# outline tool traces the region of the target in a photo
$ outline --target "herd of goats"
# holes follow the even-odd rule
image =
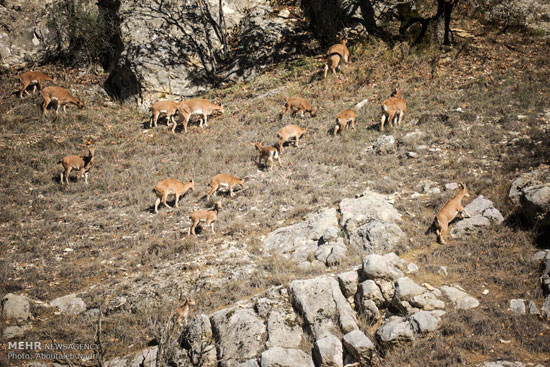
[[[173,125],[171,130],[174,134],[177,124],[174,117],[177,113],[183,117],[183,126],[186,133],[190,117],[195,114],[201,115],[200,126],[208,126],[208,116],[217,111],[224,114],[224,107],[203,99],[183,100],[179,102],[164,100],[154,103],[151,108],[150,128],[156,127],[158,118],[162,115]],[[23,85],[19,91],[20,98],[28,94],[27,87],[32,86],[35,94],[37,85],[43,98],[42,112],[45,114],[50,103],[55,103],[57,115],[61,106],[64,112],[68,104],[73,104],[81,108],[85,107],[83,102],[70,94],[67,89],[57,86],[42,87],[42,83],[46,81],[55,82],[55,79],[39,71],[30,71],[19,75]],[[435,218],[430,229],[436,232],[438,242],[445,243],[443,238],[448,229],[448,225],[457,215],[470,216],[461,204],[462,198],[470,196],[466,186],[460,182],[458,193],[444,205]],[[269,165],[269,171],[273,168],[275,158],[281,166],[280,155],[283,150],[283,144],[293,138],[297,148],[299,144],[299,139],[307,130],[297,125],[291,124],[278,130],[279,143],[275,146],[263,146],[261,142],[254,144],[259,153],[259,164]],[[175,195],[175,207],[178,207],[179,198],[195,187],[192,179],[186,183],[176,179],[166,179],[159,182],[153,190],[157,197],[153,211],[158,214],[158,207],[160,203],[169,208],[167,201],[168,196]],[[88,184],[88,172],[93,164],[95,151],[90,147],[87,156],[68,155],[58,162],[65,169],[60,175],[60,184],[69,183],[69,175],[72,170],[78,170],[78,177],[83,178]],[[401,123],[406,111],[406,103],[396,87],[390,97],[382,103],[382,115],[379,129],[383,132],[386,121],[392,127]],[[324,71],[325,79],[329,69],[335,74],[341,63],[348,63],[350,54],[345,39],[330,47],[327,53]],[[205,222],[215,234],[214,225],[221,207],[221,202],[217,201],[213,209],[194,211],[190,216],[192,224],[187,233],[196,235],[195,230],[199,222]],[[228,188],[232,198],[234,185],[244,185],[244,180],[222,172],[211,179],[207,200],[221,187]],[[295,116],[298,112],[303,118],[305,113],[309,113],[311,117],[315,117],[317,111],[304,98],[293,97],[286,100],[284,114]],[[342,134],[348,125],[355,129],[356,112],[347,108],[337,115],[333,134]]]

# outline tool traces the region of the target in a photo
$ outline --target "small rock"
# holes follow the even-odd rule
[[[530,301],[528,306],[529,312],[529,314],[534,315],[540,315],[540,313],[536,305],[533,301]]]
[[[352,355],[354,359],[362,365],[366,366],[370,361],[372,357],[375,347],[371,340],[360,330],[355,330],[343,336],[343,344],[347,352]]]
[[[453,191],[457,189],[458,187],[458,183],[452,182],[453,183],[448,183],[444,185],[446,191]]]
[[[407,157],[412,158],[418,158],[419,154],[415,152],[409,151],[411,152],[408,152],[406,153]]]
[[[520,120],[521,120],[525,119],[529,116],[521,114],[519,115],[517,115],[517,119]]]
[[[410,322],[406,321],[406,319],[401,317],[392,317],[383,325],[376,331],[376,336],[379,341],[383,344],[388,344],[393,345],[398,344],[402,342],[409,342],[414,340],[414,333],[413,328]]]
[[[545,320],[550,321],[550,295],[546,296],[546,297],[542,307],[541,312],[542,315]]]
[[[86,311],[86,305],[84,301],[80,298],[75,295],[77,294],[70,294],[65,296],[55,299],[51,302],[51,306],[58,308],[60,312],[64,313],[73,314],[78,314]]]
[[[427,291],[425,288],[419,285],[407,277],[403,277],[396,280],[395,285],[395,293],[394,297],[398,300],[404,300],[408,301],[412,297],[420,295]]]
[[[299,349],[288,349],[276,347],[268,349],[261,354],[261,367],[314,367],[313,361],[310,355]]]
[[[399,278],[403,276],[403,273],[393,265],[392,265],[388,259],[383,256],[376,254],[372,254],[367,256],[363,259],[363,273],[370,279],[374,279],[381,278],[389,280],[394,280]]]
[[[358,286],[359,280],[359,276],[357,271],[348,271],[350,272],[341,273],[337,276],[340,287],[345,297],[347,298],[355,296]]]
[[[6,340],[10,339],[23,337],[27,331],[31,329],[30,326],[26,325],[24,326],[9,326],[5,327],[3,332],[3,336]]]
[[[414,329],[417,333],[425,333],[434,331],[438,328],[440,321],[439,317],[434,317],[431,312],[425,311],[421,311],[412,315],[410,319],[412,325]]]
[[[465,292],[455,287],[446,286],[442,286],[441,290],[446,297],[453,302],[458,309],[469,309],[477,307],[480,303],[476,299],[470,296]]]
[[[417,265],[413,263],[409,263],[407,266],[407,273],[409,274],[413,274],[417,272],[418,272],[419,269]]]
[[[290,17],[290,11],[288,9],[284,9],[279,12],[278,16],[284,19],[286,19]]]
[[[448,276],[448,272],[446,267],[444,266],[440,266],[437,273],[440,275],[444,276]]]
[[[316,363],[316,365],[320,366],[343,367],[343,347],[341,342],[339,338],[332,334],[329,334],[324,337],[316,341],[314,346],[313,353],[313,358]]]
[[[481,293],[484,295],[485,295],[489,294],[489,290],[487,289],[486,289]]]
[[[10,293],[6,294],[2,300],[2,314],[4,318],[18,320],[18,319],[27,320],[32,317],[30,310],[30,304],[27,298],[23,296]]]
[[[515,313],[521,315],[527,314],[526,313],[525,301],[522,299],[513,299],[511,300],[510,301],[510,305],[509,309]]]

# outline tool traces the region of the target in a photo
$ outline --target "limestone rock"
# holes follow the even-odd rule
[[[86,305],[84,301],[80,298],[75,295],[77,294],[70,294],[65,296],[55,299],[50,303],[52,307],[57,307],[61,313],[78,314],[86,311]]]
[[[403,277],[403,273],[392,264],[386,257],[379,255],[375,254],[371,254],[363,258],[363,264],[362,271],[365,276],[369,279],[373,279],[382,278],[388,280],[395,280],[401,277]]]
[[[477,307],[480,303],[476,299],[470,296],[465,292],[455,287],[446,286],[442,286],[441,290],[446,297],[453,302],[458,309],[469,309]]]
[[[365,301],[370,300],[374,302],[376,306],[379,306],[385,302],[384,296],[383,296],[381,291],[377,284],[372,280],[369,279],[363,282],[359,285],[358,290],[356,297],[357,297],[356,303],[360,305]]]
[[[510,310],[517,314],[522,315],[526,314],[526,312],[525,301],[522,299],[513,299],[511,300],[510,301]]]
[[[296,322],[294,315],[286,315],[280,311],[274,311],[270,313],[267,324],[268,338],[266,345],[269,347],[294,348],[298,348],[302,339],[302,328]]]
[[[404,300],[409,301],[413,297],[418,296],[426,292],[426,288],[423,287],[417,284],[408,277],[398,278],[395,282],[395,293],[394,297],[398,300]]]
[[[343,336],[343,344],[347,352],[353,356],[354,360],[359,362],[361,366],[362,365],[368,365],[372,359],[372,355],[375,351],[375,347],[371,340],[360,330],[355,330]]]
[[[181,337],[181,343],[184,348],[187,349],[189,358],[193,364],[197,364],[201,363],[202,366],[209,367],[217,366],[217,357],[215,348],[210,320],[208,316],[204,314],[198,314],[191,320],[184,330]]]
[[[324,337],[316,341],[314,345],[313,353],[313,357],[316,365],[320,366],[343,367],[343,347],[340,339],[330,333]]]
[[[387,200],[383,195],[367,190],[358,198],[348,199],[343,199],[339,205],[339,210],[341,214],[340,225],[350,231],[367,222],[374,221],[393,223],[397,222],[401,220],[401,216],[398,212]]]
[[[241,309],[229,308],[214,313],[210,318],[213,332],[217,341],[218,358],[222,360],[221,365],[225,367],[229,367],[238,362],[241,363],[257,356],[264,348],[264,343],[266,336],[266,327],[263,321],[254,311],[245,308]]]
[[[299,349],[286,349],[277,347],[273,347],[265,351],[261,355],[261,367],[314,367],[313,361],[310,355]]]
[[[316,213],[308,215],[303,222],[297,223],[290,226],[280,228],[267,235],[263,242],[264,250],[269,253],[276,253],[293,259],[298,261],[305,260],[316,252],[319,240],[325,231],[331,227],[338,229],[337,213],[335,209],[326,209]]]
[[[376,336],[380,343],[384,345],[395,345],[404,342],[409,342],[414,340],[414,332],[411,323],[404,318],[400,317],[392,317],[385,322],[376,332]]]
[[[421,311],[414,314],[410,317],[410,321],[414,329],[418,333],[425,333],[435,331],[438,327],[440,322],[440,318],[427,311]]]
[[[302,313],[307,325],[316,339],[321,337],[328,333],[336,332],[341,329],[344,332],[349,332],[358,328],[353,310],[343,295],[336,280],[329,277],[325,276],[312,279],[304,280],[295,280],[290,283],[289,288],[293,301],[294,307]]]
[[[357,292],[359,280],[359,276],[357,271],[351,271],[347,272],[338,274],[338,281],[341,289],[345,297],[347,298],[355,296],[356,292]]]
[[[405,235],[398,225],[394,223],[375,221],[371,221],[360,226],[352,231],[350,234],[349,240],[350,244],[357,252],[366,254],[379,253],[383,253],[393,251],[396,246],[405,239]]]
[[[2,316],[7,319],[11,319],[18,320],[18,319],[27,320],[32,317],[30,310],[30,306],[29,302],[27,298],[23,296],[10,293],[6,294],[2,300]]]
[[[461,220],[454,225],[451,230],[451,237],[456,238],[461,237],[468,233],[476,231],[484,227],[486,227],[492,224],[501,224],[504,220],[502,214],[496,209],[491,201],[484,198],[483,195],[480,195],[464,208],[470,213],[471,218],[466,218]]]

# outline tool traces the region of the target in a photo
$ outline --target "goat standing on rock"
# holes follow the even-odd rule
[[[445,233],[447,232],[449,223],[460,213],[462,217],[472,217],[463,206],[461,202],[464,197],[469,197],[470,195],[464,183],[459,183],[459,187],[460,189],[458,193],[444,205],[437,215],[432,225],[428,231],[434,229],[439,243],[445,244],[444,237]]]

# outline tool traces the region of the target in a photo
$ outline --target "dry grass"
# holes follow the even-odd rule
[[[161,271],[173,268],[177,282],[167,276],[168,286],[146,295],[144,304],[129,302],[128,309],[111,311],[104,323],[109,357],[145,346],[151,337],[144,334],[146,306],[168,300],[176,305],[181,295],[192,294],[199,302],[196,311],[209,312],[273,285],[285,284],[291,279],[313,275],[316,271],[303,272],[291,261],[263,255],[259,238],[277,227],[299,221],[304,215],[319,208],[331,206],[368,188],[384,193],[400,193],[396,205],[405,214],[402,226],[412,241],[399,252],[414,257],[428,281],[461,283],[475,296],[487,287],[491,296],[473,313],[452,312],[440,332],[419,341],[400,354],[388,356],[385,365],[414,365],[449,366],[502,356],[543,362],[548,349],[549,329],[532,317],[510,318],[506,301],[520,296],[540,303],[532,234],[515,227],[498,228],[442,247],[434,245],[435,237],[423,236],[437,209],[453,194],[446,192],[422,199],[409,199],[418,181],[428,178],[440,184],[462,180],[468,184],[474,197],[479,193],[492,200],[505,216],[514,210],[506,198],[511,179],[519,172],[550,159],[547,123],[542,118],[550,96],[548,55],[550,44],[525,34],[497,34],[488,28],[477,41],[461,43],[446,53],[424,56],[411,53],[405,60],[375,41],[351,45],[353,61],[340,76],[321,79],[322,63],[307,56],[277,67],[252,81],[212,92],[208,97],[222,98],[227,113],[210,119],[210,128],[202,129],[193,123],[188,133],[171,134],[162,121],[155,130],[143,129],[150,115],[126,107],[105,105],[97,95],[86,95],[87,110],[71,110],[54,121],[52,112],[42,118],[37,96],[20,99],[10,93],[17,85],[15,74],[1,74],[0,133],[0,239],[2,243],[0,267],[1,293],[15,292],[46,301],[71,292],[83,292],[90,308],[100,307],[109,295],[136,293],[128,284],[147,284]],[[398,139],[397,153],[379,156],[364,152],[367,145],[382,134],[375,128],[367,128],[379,121],[380,104],[398,83],[408,103],[404,126],[389,132]],[[250,142],[277,143],[277,130],[290,122],[309,128],[298,149],[290,143],[282,155],[283,167],[269,172],[257,166],[257,154]],[[54,164],[66,154],[84,154],[89,143],[96,148],[96,162],[89,175],[90,185],[74,181],[66,188],[58,183],[60,167]],[[152,214],[155,197],[151,190],[163,178],[191,179],[195,180],[195,191],[180,200],[180,208]],[[224,204],[213,235],[208,229],[195,239],[185,236],[190,211],[210,207],[220,198]],[[221,191],[208,202],[204,199],[211,176],[223,172],[248,179],[233,199]],[[93,338],[93,330],[80,327],[94,323],[84,317],[71,319],[70,328],[80,329],[84,335],[72,335],[60,318],[47,316],[36,328],[51,328],[61,340]],[[335,138],[330,135],[336,114],[366,98],[370,103],[358,112],[357,129]],[[277,118],[287,96],[302,96],[320,110],[316,118]],[[70,70],[66,85],[75,85],[83,92],[97,82],[81,80]],[[417,140],[403,144],[401,137],[418,128],[426,134]],[[232,248],[247,254],[227,261],[219,254]],[[419,152],[419,158],[409,159],[405,154],[420,145],[434,149]],[[449,279],[434,276],[440,264],[448,267]],[[338,270],[361,261],[355,253]],[[497,341],[514,339],[510,353]],[[250,272],[232,272],[250,265]],[[504,44],[513,44],[516,51],[510,51]],[[51,66],[53,75],[62,73]],[[528,117],[519,121],[519,113]]]

